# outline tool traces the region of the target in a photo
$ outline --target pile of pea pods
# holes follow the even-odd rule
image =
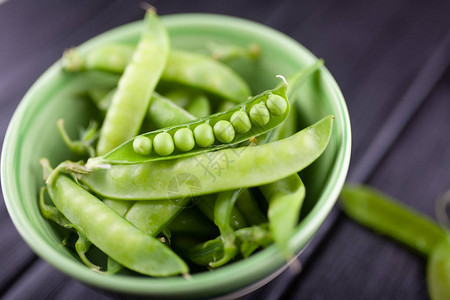
[[[294,92],[293,88],[324,64],[320,60],[287,79],[281,76],[278,85],[253,97],[246,82],[224,62],[236,56],[257,60],[259,48],[253,44],[247,49],[234,46],[228,46],[229,51],[215,52],[210,56],[170,48],[168,33],[151,7],[146,13],[140,38],[136,46],[113,44],[104,45],[83,53],[74,48],[64,52],[61,65],[66,72],[81,73],[92,70],[120,74],[117,86],[111,90],[89,88],[86,93],[103,118],[101,126],[93,120],[76,141],[65,131],[63,119],[56,123],[62,138],[71,151],[87,158],[80,162],[64,161],[53,169],[46,158],[41,160],[46,185],[41,189],[40,206],[43,216],[68,229],[64,242],[75,250],[83,263],[93,270],[106,273],[133,272],[157,277],[187,274],[192,271],[213,269],[243,258],[273,243],[288,260],[293,254],[287,245],[299,220],[299,214],[305,194],[305,187],[298,173],[318,158],[326,148],[332,132],[333,115],[297,132],[297,118],[288,96]],[[92,244],[108,257],[107,264],[101,266],[89,253]]]

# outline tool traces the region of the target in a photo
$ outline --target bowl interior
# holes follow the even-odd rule
[[[24,239],[40,256],[60,270],[86,283],[108,290],[134,294],[191,297],[203,297],[217,296],[244,288],[268,276],[286,263],[273,245],[253,255],[249,259],[234,263],[212,272],[205,272],[193,275],[191,281],[180,277],[158,279],[121,275],[109,277],[91,271],[81,264],[72,251],[61,245],[61,232],[41,216],[38,206],[38,192],[43,183],[38,159],[42,157],[49,157],[53,166],[65,159],[77,160],[63,143],[56,129],[56,121],[61,118],[65,119],[65,125],[71,135],[76,137],[79,127],[87,125],[95,113],[88,101],[82,97],[81,91],[95,82],[96,86],[113,87],[118,76],[90,72],[82,76],[64,73],[58,61],[33,85],[20,104],[9,126],[2,154],[2,182],[5,200],[12,219]],[[307,189],[307,196],[302,213],[302,220],[289,244],[295,252],[300,251],[312,237],[332,207],[344,182],[348,167],[350,154],[350,128],[348,115],[344,100],[335,81],[324,67],[305,82],[298,95],[299,122],[302,127],[309,125],[330,114],[334,114],[336,118],[331,141],[325,153],[317,161],[301,174]],[[172,47],[206,53],[206,43],[212,42],[245,46],[252,42],[259,44],[262,50],[261,58],[257,62],[240,61],[232,65],[249,83],[254,94],[274,86],[280,81],[275,77],[278,73],[287,76],[313,63],[317,58],[293,40],[274,30],[252,22],[225,16],[197,14],[167,16],[163,18],[170,33]],[[83,44],[84,51],[102,44],[116,42],[135,44],[139,37],[141,22],[136,22],[107,32]]]

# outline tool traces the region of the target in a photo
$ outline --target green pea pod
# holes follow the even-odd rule
[[[74,171],[81,172],[78,179],[94,192],[107,198],[126,200],[151,200],[188,197],[209,194],[222,191],[263,185],[281,179],[298,172],[308,166],[320,156],[327,147],[332,132],[333,116],[328,116],[286,139],[262,145],[230,149],[224,149],[181,159],[158,161],[135,165],[104,165],[105,169],[100,169],[89,171],[83,166],[73,167]],[[181,178],[184,184],[179,184]]]
[[[79,237],[75,244],[75,249],[80,258],[85,265],[92,269],[100,270],[100,267],[96,265],[89,261],[85,254],[90,248],[91,244],[83,234],[77,229],[75,225],[70,222],[56,207],[49,205],[45,203],[45,193],[48,189],[46,187],[42,187],[40,191],[39,200],[39,204],[41,213],[45,218],[50,220],[54,222],[60,226],[73,231],[77,231]],[[64,246],[67,242],[66,241],[70,236],[69,234],[63,241]],[[122,267],[116,267],[117,271]],[[108,262],[112,258],[108,257]],[[128,203],[133,203],[129,201],[125,201]],[[119,266],[121,264],[115,263]]]
[[[64,216],[76,227],[79,232],[106,254],[121,264],[134,271],[151,276],[168,276],[188,272],[188,266],[175,253],[156,239],[138,229],[120,216],[97,198],[88,192],[68,177],[59,173],[57,168],[47,180],[47,188],[53,203]],[[48,160],[41,160],[41,164],[48,169],[49,165]]]
[[[427,257],[439,241],[446,237],[445,231],[426,216],[414,211],[408,207],[397,202],[393,199],[367,186],[363,186],[345,185],[342,191],[340,199],[340,203],[343,210],[347,215],[359,223],[379,233],[387,236],[406,245]]]
[[[225,65],[207,56],[199,54],[192,53],[185,51],[172,49],[169,54],[167,65],[162,73],[161,80],[165,82],[180,84],[184,86],[193,87],[236,103],[240,103],[246,100],[250,95],[250,90],[246,82],[237,74],[231,69]],[[133,47],[122,45],[112,44],[110,45],[101,47],[94,49],[87,53],[79,53],[76,49],[72,49],[63,56],[63,67],[68,71],[100,70],[117,73],[123,73],[127,62],[131,61],[130,51],[133,51]],[[103,62],[113,61],[116,57],[120,63],[113,63],[109,65]],[[162,54],[148,57],[153,60]],[[117,48],[116,53],[113,48]]]
[[[179,106],[185,109],[188,106],[192,96],[193,92],[188,88],[183,87],[179,87],[177,88],[173,88],[163,93],[163,96],[169,99],[174,103]],[[233,106],[235,105],[234,103]]]
[[[293,233],[298,221],[302,204],[305,197],[305,187],[298,174],[293,174],[283,179],[260,187],[260,189],[267,200],[269,204],[268,213],[269,225],[275,242],[284,253],[287,258],[293,257],[288,247],[288,242]]]
[[[256,225],[236,231],[235,233],[240,249],[240,251],[243,257],[247,257],[253,253],[256,250],[261,247],[263,248],[268,246],[273,243],[272,235],[268,227],[268,224],[259,224],[261,225]]]
[[[220,44],[212,42],[207,44],[207,47],[211,53],[211,57],[218,60],[225,62],[239,58],[242,58],[250,60],[255,60],[259,57],[261,53],[261,49],[259,45],[253,43],[245,47],[229,44]]]
[[[200,118],[205,117],[211,114],[211,106],[209,100],[205,95],[198,93],[191,97],[190,101],[186,108],[186,112],[187,111],[191,114],[197,118]]]
[[[202,213],[210,220],[214,222],[214,211],[215,203],[217,199],[217,194],[213,194],[211,195],[206,195],[200,198],[196,204]],[[248,226],[245,219],[238,209],[234,207],[231,212],[230,224],[233,229],[240,229]]]
[[[105,93],[103,88],[93,88],[89,89],[88,94],[90,98],[97,108],[102,114],[106,114],[107,111],[111,105],[111,104],[113,97],[117,90],[118,89],[114,88]]]
[[[39,200],[39,205],[41,213],[43,217],[54,222],[60,226],[65,228],[68,229],[73,229],[73,225],[72,224],[67,218],[63,216],[59,210],[55,207],[47,204],[45,202],[45,194],[47,189],[46,187],[42,187],[40,191]]]
[[[162,78],[165,81],[180,83],[186,86],[194,87],[218,96],[236,103],[240,103],[246,100],[250,95],[250,90],[244,80],[239,77],[234,71],[222,64],[206,56],[189,52],[176,50],[171,50],[169,58],[169,64],[164,71]]]
[[[232,102],[227,100],[223,100],[218,106],[217,108],[217,112],[220,112],[225,111],[234,107],[236,105]]]
[[[152,96],[146,118],[144,122],[143,126],[148,126],[150,125],[145,123],[150,123],[159,128],[167,127],[182,124],[196,119],[196,117],[189,112],[158,93],[154,92]],[[106,113],[111,104],[112,98],[117,89],[114,89],[104,94],[104,89],[100,88],[96,89],[94,88],[89,90],[89,95],[95,95],[90,97],[101,113]],[[104,97],[97,97],[102,95]]]
[[[450,237],[448,234],[447,237],[443,238],[432,250],[428,259],[427,266],[427,283],[430,296],[432,300],[450,300]]]
[[[267,222],[267,218],[261,210],[256,200],[248,189],[245,189],[241,194],[239,198],[236,203],[236,207],[242,214],[246,221],[251,225],[258,225]]]
[[[113,275],[117,273],[124,268],[123,267],[120,263],[119,263],[110,257],[108,257],[107,263],[107,267],[106,274],[111,275]]]
[[[111,105],[108,110],[101,129],[99,140],[97,146],[97,154],[102,155],[110,151],[114,148],[133,137],[138,133],[144,119],[154,89],[163,71],[166,64],[169,50],[169,38],[165,28],[154,11],[150,9],[147,12],[144,21],[145,26],[137,47],[130,62],[127,66],[122,76],[119,81],[117,90],[114,94]]]
[[[160,160],[165,160],[191,156],[206,152],[216,150],[238,144],[251,138],[262,134],[271,130],[282,123],[286,118],[289,112],[289,108],[286,96],[286,85],[282,85],[275,89],[266,91],[252,98],[246,102],[226,111],[222,112],[190,122],[150,132],[139,136],[150,140],[154,146],[155,150],[146,155],[137,153],[134,144],[134,138],[126,142],[103,156],[88,161],[89,167],[95,167],[96,164],[102,164],[106,163],[115,164],[136,164]],[[177,131],[188,128],[193,133],[196,140],[192,149],[188,151],[183,151],[172,146],[172,152],[167,155],[162,155],[158,152],[156,138],[163,133],[168,135],[168,139],[174,139]],[[279,96],[286,105],[283,114],[279,115],[271,114],[267,123],[263,124],[251,124],[248,115],[252,113],[254,107],[259,106],[265,107],[264,103],[274,96]],[[222,135],[216,129],[216,125],[222,122],[227,122],[231,127],[234,137],[228,142],[223,142],[219,140]],[[205,134],[196,128],[207,125],[209,129],[215,128],[214,133],[216,138],[212,137],[213,141],[206,147],[199,142],[203,138]],[[233,126],[238,127],[237,123],[241,123],[248,124],[247,130],[239,132],[234,130]],[[239,116],[235,121],[235,116]]]
[[[78,230],[78,233],[79,237],[75,244],[75,249],[78,255],[84,264],[90,268],[96,270],[100,270],[100,267],[94,264],[86,257],[86,253],[89,249],[92,244],[84,235],[81,231]]]
[[[162,128],[173,126],[180,124],[186,123],[191,121],[197,119],[194,115],[177,105],[168,99],[154,92],[153,100],[152,100],[148,110],[147,119],[156,125],[157,127]]]
[[[76,72],[90,70],[97,70],[118,73],[122,73],[132,58],[135,48],[125,45],[116,44],[114,45],[101,45],[85,55],[80,54],[74,47],[64,52],[62,59],[62,64],[64,69],[69,72]]]
[[[191,238],[184,237],[173,239],[173,244],[172,244],[174,248],[180,256],[192,262],[197,265],[204,266],[209,266],[210,262],[219,260],[223,255],[223,245],[220,235],[219,237],[202,243],[198,243],[198,241]]]
[[[112,92],[112,90],[104,87],[93,87],[89,89],[86,91],[87,95],[92,101],[99,110],[102,111],[106,112],[108,107],[109,107],[110,102],[105,108],[104,105],[100,105],[103,99],[106,99],[108,94]],[[108,101],[109,103],[111,98],[112,100],[112,95]],[[115,88],[114,91],[115,93]]]
[[[235,243],[235,235],[233,230],[230,224],[231,217],[231,213],[237,200],[239,197],[242,189],[238,189],[236,190],[226,191],[219,194],[214,207],[214,222],[219,229],[222,237],[223,249],[223,255],[220,259],[215,261],[211,261],[209,265],[213,268],[219,267],[227,263],[235,256],[238,249]]]
[[[182,210],[192,200],[188,197],[179,199],[173,200],[144,201],[140,201],[133,204],[124,215],[125,219],[141,230],[154,237],[158,235]]]

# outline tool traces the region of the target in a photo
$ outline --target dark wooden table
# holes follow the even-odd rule
[[[368,183],[397,198],[427,215],[434,216],[434,203],[438,196],[450,187],[450,73],[448,67],[450,60],[450,1],[430,1],[388,0],[370,1],[348,0],[343,1],[319,0],[210,1],[206,0],[176,1],[161,1],[151,1],[161,15],[189,12],[206,12],[232,15],[260,22],[283,32],[300,42],[325,61],[341,88],[348,104],[353,128],[353,149],[349,180]],[[310,246],[300,258],[303,267],[300,273],[285,272],[279,278],[244,299],[423,299],[428,297],[425,279],[425,260],[411,253],[400,246],[368,231],[349,220],[335,207],[333,211]],[[43,71],[59,58],[64,49],[76,45],[111,28],[142,18],[144,13],[135,1],[101,0],[82,1],[66,0],[39,1],[11,0],[0,5],[0,141],[2,141],[9,121],[22,96]],[[3,201],[0,202],[0,297],[7,299],[108,299],[61,273],[36,256],[24,242],[10,220]]]

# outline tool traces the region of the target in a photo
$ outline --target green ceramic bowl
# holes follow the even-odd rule
[[[59,118],[64,118],[70,134],[75,136],[79,127],[87,124],[91,114],[89,102],[78,99],[80,87],[91,85],[94,77],[105,85],[111,84],[113,79],[93,73],[84,78],[64,73],[59,62],[57,62],[43,74],[27,93],[17,109],[10,123],[3,146],[1,171],[3,192],[9,213],[16,227],[27,243],[39,256],[64,273],[91,286],[112,292],[130,295],[141,295],[149,297],[186,298],[218,297],[226,295],[234,297],[250,292],[276,277],[287,264],[275,246],[271,246],[245,259],[215,270],[194,274],[190,280],[181,277],[163,278],[158,279],[131,275],[107,276],[91,271],[79,261],[72,251],[61,245],[61,232],[41,216],[38,206],[38,192],[43,183],[40,167],[37,160],[42,157],[49,157],[53,165],[67,158],[76,159],[70,153],[58,134],[55,124]],[[314,235],[326,217],[338,197],[346,176],[349,164],[351,144],[350,122],[344,98],[331,74],[324,68],[305,82],[299,95],[299,107],[301,126],[312,124],[328,114],[334,114],[336,118],[331,140],[325,154],[302,174],[307,188],[307,196],[302,213],[302,219],[290,241],[290,246],[296,254],[301,251]],[[287,76],[315,62],[317,58],[298,43],[281,33],[260,24],[232,17],[202,14],[182,14],[163,17],[164,22],[169,30],[173,47],[205,53],[207,42],[228,43],[246,46],[251,42],[259,44],[263,52],[259,62],[238,62],[234,67],[249,83],[254,93],[273,87],[280,81],[274,77],[279,74]],[[137,43],[141,28],[141,22],[135,22],[99,35],[81,46],[85,50],[110,42]]]

